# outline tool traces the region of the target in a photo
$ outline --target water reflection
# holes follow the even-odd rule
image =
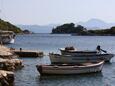
[[[51,63],[48,56],[46,56],[42,58],[22,58],[22,60],[24,60],[25,67],[21,70],[16,71],[15,74],[15,86],[114,86],[115,84],[115,58],[112,59],[110,63],[106,63],[103,68],[102,73],[89,74],[81,75],[75,75],[53,76],[38,76],[39,73],[38,72],[36,68],[36,65],[41,64],[49,64]],[[65,36],[59,35],[41,34],[35,34],[31,35],[21,35],[16,37],[16,41],[15,44],[11,44],[7,46],[19,49],[20,47],[24,49],[39,50],[44,51],[45,54],[47,54],[50,52],[60,53],[58,49],[64,47],[71,45],[71,46],[75,46],[77,49],[82,50],[89,50],[87,49],[93,50],[95,49],[97,45],[101,45],[103,49],[107,50],[108,52],[113,53],[115,52],[115,37],[113,36],[105,36],[107,37],[101,36],[69,36],[63,35]]]
[[[103,82],[103,74],[101,73],[93,73],[91,74],[87,74],[73,75],[50,75],[38,76],[38,78],[36,78],[36,80],[40,86],[56,86],[54,85],[59,86],[89,86],[89,84],[91,84],[95,86],[97,86],[94,84],[99,84],[97,85],[101,86],[106,83]]]

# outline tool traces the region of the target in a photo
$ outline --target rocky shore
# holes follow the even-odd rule
[[[0,45],[0,58],[7,59],[11,59],[19,57],[11,51],[12,50],[2,45]]]
[[[1,59],[0,57],[0,69],[3,70],[12,71],[23,67],[23,66],[22,62],[24,61],[17,59]]]
[[[0,86],[13,86],[14,79],[14,75],[13,71],[23,67],[24,65],[22,63],[23,61],[17,58],[17,55],[16,55],[8,48],[2,45],[0,45]]]
[[[0,86],[13,86],[14,78],[14,73],[9,71],[0,70]]]

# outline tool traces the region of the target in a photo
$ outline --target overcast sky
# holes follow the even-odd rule
[[[81,21],[86,21],[90,19],[95,18],[103,20],[107,22],[115,22],[115,0],[0,0],[0,8],[2,11],[0,12],[0,16],[1,18],[9,21],[15,24],[35,24],[39,25],[54,24],[58,24],[62,23],[73,22],[75,23]]]

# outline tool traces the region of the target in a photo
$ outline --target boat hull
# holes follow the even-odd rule
[[[58,63],[68,63],[66,64],[70,63],[68,64],[72,63],[70,64],[79,63],[91,62],[95,62],[103,60],[106,61],[110,61],[111,59],[114,55],[112,54],[102,54],[88,55],[76,55],[74,56],[70,55],[66,55],[52,54],[50,53],[49,55],[51,63],[53,64]]]
[[[6,38],[2,38],[2,40],[1,40],[3,44],[13,44],[14,43],[14,39]]]
[[[15,35],[15,33],[11,31],[0,31],[0,42],[1,44],[5,44],[14,43]]]
[[[48,74],[49,75],[56,74],[60,75],[58,74],[81,74],[90,73],[101,72],[103,65],[104,61],[99,62],[94,64],[86,65],[82,66],[84,65],[80,66],[76,65],[71,66],[67,66],[63,65],[65,66],[61,65],[62,66],[54,65],[42,65],[44,66],[40,65],[35,66],[37,67],[37,69],[41,75],[47,75]]]

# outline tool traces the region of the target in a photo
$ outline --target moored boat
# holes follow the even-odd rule
[[[96,54],[82,55],[63,55],[57,54],[49,53],[50,60],[52,64],[59,63],[64,63],[68,64],[72,63],[70,64],[81,63],[90,62],[94,62],[102,60],[106,61],[110,61],[111,59],[114,55],[115,54]]]
[[[54,64],[50,65],[39,65],[35,66],[37,67],[37,69],[41,75],[47,75],[48,74],[49,75],[56,74],[60,75],[58,74],[79,74],[90,73],[97,72],[101,72],[104,62],[105,61],[101,61],[99,62],[90,63],[86,63],[74,64],[75,65],[69,64],[60,64],[52,65]]]
[[[14,43],[15,35],[15,33],[11,31],[1,31],[0,29],[0,43],[6,44],[13,43]]]

